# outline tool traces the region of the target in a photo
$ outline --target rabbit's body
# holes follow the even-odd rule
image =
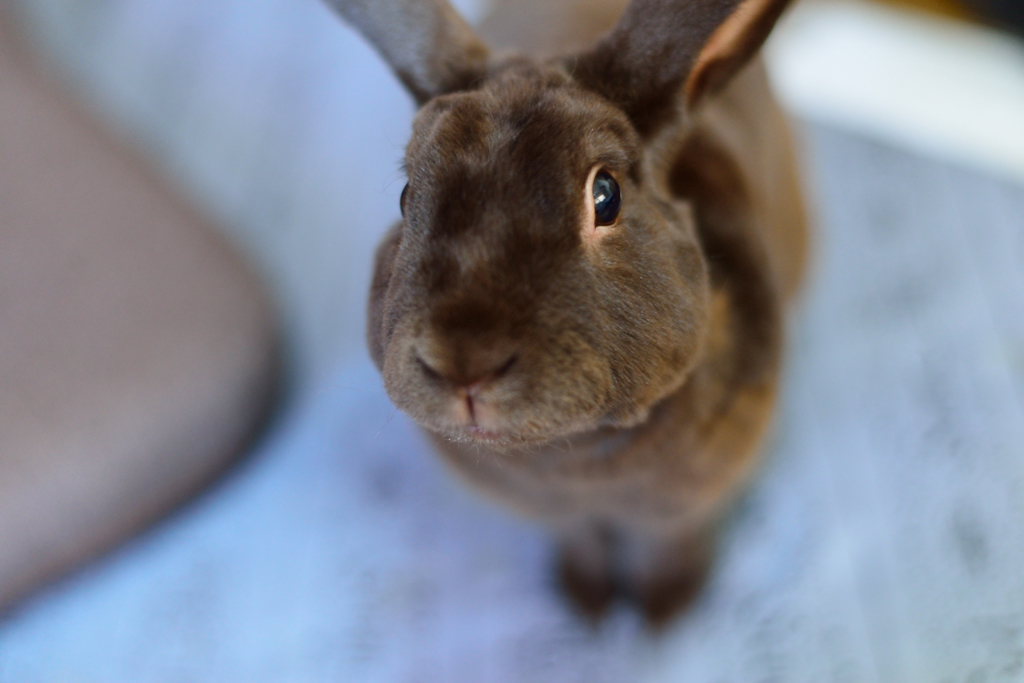
[[[561,540],[561,580],[577,604],[593,614],[602,611],[616,588],[639,599],[651,620],[660,621],[689,599],[707,575],[719,516],[751,473],[772,415],[782,351],[785,302],[797,291],[804,270],[806,229],[792,144],[784,117],[772,98],[760,59],[720,71],[721,63],[748,61],[786,0],[751,0],[760,28],[741,25],[735,49],[698,58],[687,79],[675,81],[670,60],[664,81],[677,86],[647,92],[642,70],[623,87],[618,54],[659,54],[635,39],[639,24],[652,34],[660,30],[650,17],[673,10],[673,0],[637,0],[600,48],[573,60],[542,61],[545,56],[581,49],[615,26],[627,3],[602,1],[506,0],[480,29],[491,45],[540,56],[500,62],[466,93],[434,98],[420,111],[407,157],[410,181],[405,220],[391,231],[379,250],[370,308],[370,347],[395,402],[426,426],[449,465],[474,487],[549,525]],[[589,184],[606,167],[622,187],[622,210],[607,227],[584,207],[582,229],[574,186],[590,167]],[[666,42],[706,20],[705,38],[719,21],[698,15],[680,28],[666,27]],[[734,75],[723,87],[704,86]]]

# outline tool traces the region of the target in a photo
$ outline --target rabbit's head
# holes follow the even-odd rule
[[[401,199],[403,219],[379,250],[370,307],[370,346],[392,401],[424,426],[445,436],[505,448],[538,443],[602,427],[628,427],[643,421],[653,406],[681,385],[698,359],[707,328],[710,285],[690,206],[670,196],[655,163],[657,140],[678,135],[704,97],[721,87],[761,45],[786,0],[753,0],[736,8],[736,0],[634,0],[616,28],[590,51],[539,63],[519,57],[496,61],[442,0],[373,0],[394,11],[373,10],[369,0],[338,1],[342,10],[371,37],[421,104],[404,162],[409,178]],[[417,19],[386,25],[376,16],[401,17],[404,12]]]

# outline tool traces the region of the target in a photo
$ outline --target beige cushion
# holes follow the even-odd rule
[[[13,48],[9,33],[0,30],[0,606],[6,605],[31,588],[111,546],[187,497],[237,455],[266,411],[275,377],[275,322],[264,292],[237,254],[148,171],[86,118]]]

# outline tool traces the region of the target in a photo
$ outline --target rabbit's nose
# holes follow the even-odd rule
[[[489,384],[499,379],[508,373],[518,360],[517,353],[486,351],[459,351],[454,349],[447,353],[430,353],[430,349],[419,349],[416,353],[416,359],[423,372],[430,378],[444,381],[453,387],[471,395],[476,393]]]

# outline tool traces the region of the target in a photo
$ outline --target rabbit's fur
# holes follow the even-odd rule
[[[418,37],[398,40],[356,0],[338,1],[339,8],[374,40],[421,103],[405,158],[410,181],[402,201],[404,219],[389,232],[378,251],[369,309],[369,346],[393,401],[427,429],[445,460],[471,485],[550,526],[561,541],[560,577],[571,598],[590,615],[599,615],[617,590],[636,598],[652,622],[661,622],[694,595],[709,569],[720,515],[750,474],[773,411],[782,349],[785,302],[798,290],[805,259],[806,227],[790,137],[755,53],[787,1],[751,0],[734,12],[736,0],[636,0],[632,3],[578,0],[510,0],[500,3],[481,29],[491,46],[516,48],[541,57],[494,57],[442,0],[375,0],[399,13],[414,5],[448,29],[423,32],[422,23],[401,26]],[[608,171],[621,186],[621,213],[611,226],[595,226],[589,184],[597,168]],[[421,46],[419,57],[410,57],[408,44]],[[430,36],[448,35],[440,47]]]

